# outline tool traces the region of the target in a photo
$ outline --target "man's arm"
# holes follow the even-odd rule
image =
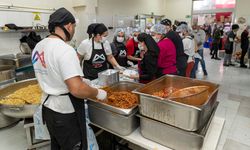
[[[84,99],[85,98],[96,97],[98,94],[98,90],[94,88],[91,87],[82,81],[82,78],[79,76],[75,77],[74,77],[66,80],[65,82],[68,88],[70,93],[74,96],[78,98]]]

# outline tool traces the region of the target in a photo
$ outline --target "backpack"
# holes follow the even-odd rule
[[[23,36],[20,40],[20,51],[21,49],[22,53],[26,54],[29,53],[27,54],[31,53],[31,51],[35,48],[36,44],[42,40],[41,36],[36,34],[37,33],[33,31],[27,36]]]

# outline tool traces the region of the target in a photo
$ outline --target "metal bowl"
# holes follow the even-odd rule
[[[2,104],[1,109],[2,114],[3,114],[9,117],[18,118],[32,118],[34,113],[35,113],[35,111],[39,105],[31,105],[15,106],[3,105]]]
[[[32,105],[26,104],[22,106],[17,106],[1,105],[0,108],[1,111],[4,115],[15,118],[32,118],[35,111],[39,105]],[[35,79],[29,79],[31,80],[26,80],[24,81],[11,84],[10,84],[6,86],[2,86],[4,87],[0,88],[0,97],[5,97],[14,92],[24,87],[28,87],[26,86],[31,85],[37,84],[37,80]]]
[[[0,129],[13,125],[19,121],[21,120],[17,118],[15,118],[9,117],[1,113],[0,114]]]

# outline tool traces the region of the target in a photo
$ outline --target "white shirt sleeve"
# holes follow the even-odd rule
[[[189,51],[191,47],[191,45],[188,39],[183,39],[184,53],[188,55]]]
[[[205,41],[206,35],[205,31],[201,30],[201,42],[204,43]]]
[[[78,48],[77,49],[78,54],[80,54],[84,59],[85,60],[89,60],[91,56],[92,52],[92,44],[90,44],[90,40],[89,39],[85,39],[87,40],[82,41]]]
[[[234,39],[233,38],[229,38],[230,43],[231,42],[234,42]]]
[[[111,55],[112,53],[111,47],[109,42],[107,40],[104,44],[104,48],[106,55]]]
[[[62,55],[58,62],[59,69],[61,73],[62,77],[64,80],[64,81],[73,77],[79,76],[83,76],[83,72],[80,66],[80,62],[78,57],[77,56],[76,52],[72,49],[73,50],[69,50],[63,55]]]

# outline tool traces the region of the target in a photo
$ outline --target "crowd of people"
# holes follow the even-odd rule
[[[245,57],[248,51],[248,58],[249,60],[250,58],[249,45],[249,26],[246,26],[244,30],[240,35],[239,37],[238,34],[237,34],[240,28],[241,27],[237,24],[233,24],[231,27],[230,23],[221,24],[217,24],[211,25],[204,25],[203,28],[206,33],[206,39],[204,45],[204,47],[211,50],[210,52],[211,58],[211,59],[220,60],[222,59],[218,57],[218,54],[220,50],[225,51],[224,61],[223,65],[227,67],[230,66],[235,66],[235,63],[232,62],[233,56],[237,63],[237,59],[239,59],[240,67],[243,68],[247,68],[247,66],[245,62]],[[238,50],[236,45],[240,45],[240,53]],[[250,65],[250,60],[249,62],[249,67]]]
[[[108,68],[114,68],[122,71],[125,68],[138,65],[138,69],[139,75],[131,75],[129,78],[138,80],[142,83],[147,83],[166,74],[173,75],[177,75],[185,77],[195,78],[199,63],[201,64],[203,70],[204,76],[208,75],[203,55],[204,44],[206,40],[206,33],[197,25],[193,25],[191,29],[186,22],[181,22],[173,25],[169,19],[164,19],[158,24],[153,25],[144,32],[137,28],[134,28],[132,33],[128,36],[123,28],[117,28],[114,34],[113,42],[109,43],[107,39],[108,33],[107,27],[103,24],[99,24],[97,23],[89,25],[87,33],[89,34],[89,38],[82,41],[82,42],[77,50],[78,54],[82,61],[85,78],[92,80],[97,78],[98,73]]]
[[[134,75],[128,76],[132,79],[136,79],[143,83],[147,83],[166,74],[183,76],[184,77],[196,78],[196,73],[200,62],[204,77],[208,76],[208,72],[206,68],[206,64],[204,58],[204,48],[210,49],[211,59],[220,60],[222,59],[218,57],[219,50],[225,49],[224,66],[234,66],[232,59],[234,47],[235,43],[241,43],[241,47],[242,51],[240,61],[240,67],[247,68],[244,59],[249,48],[248,29],[247,27],[239,38],[235,35],[239,29],[239,25],[235,24],[223,28],[220,26],[215,24],[212,29],[210,25],[199,26],[195,24],[191,27],[185,22],[175,22],[173,26],[172,22],[168,19],[164,19],[158,24],[152,25],[154,24],[147,25],[145,32],[135,27],[129,36],[123,28],[117,28],[115,32],[113,42],[110,44],[107,40],[108,32],[107,27],[103,24],[91,24],[87,32],[90,37],[82,42],[78,49],[78,53],[83,63],[83,70],[85,77],[92,80],[97,78],[97,73],[108,68],[115,68],[121,70],[131,66],[138,65],[139,75],[137,76]],[[95,74],[89,78],[89,73]],[[222,39],[226,36],[226,40]]]
[[[36,110],[37,117],[35,117],[35,127],[44,130],[44,123],[45,123],[49,133],[51,141],[51,149],[55,150],[64,149],[88,149],[85,107],[84,99],[89,98],[95,98],[99,100],[106,100],[107,96],[107,92],[102,89],[95,88],[91,85],[89,80],[93,80],[98,77],[98,73],[109,68],[113,68],[119,70],[123,70],[128,67],[133,66],[138,66],[139,75],[130,75],[129,78],[138,80],[142,83],[147,83],[166,74],[183,76],[184,77],[195,78],[199,62],[201,63],[204,75],[208,75],[203,55],[204,47],[209,47],[208,38],[213,45],[212,52],[212,58],[219,59],[217,54],[219,45],[218,43],[220,35],[219,31],[213,32],[214,37],[206,38],[206,32],[196,25],[189,27],[186,22],[175,22],[173,26],[169,19],[165,19],[144,32],[139,29],[134,29],[132,34],[128,37],[123,29],[116,29],[115,35],[112,43],[108,42],[108,29],[103,23],[95,23],[88,26],[87,32],[89,37],[82,41],[76,52],[68,43],[74,36],[76,25],[76,19],[69,11],[64,8],[60,8],[50,15],[49,24],[49,29],[50,35],[37,44],[32,53],[32,61],[37,80],[42,91],[42,105]],[[225,66],[234,65],[231,63],[234,42],[241,42],[242,53],[241,60],[241,67],[247,67],[244,63],[244,56],[249,47],[248,32],[247,28],[240,37],[236,37],[236,33],[239,29],[239,25],[234,24],[227,37],[225,46],[226,55],[223,62]]]

